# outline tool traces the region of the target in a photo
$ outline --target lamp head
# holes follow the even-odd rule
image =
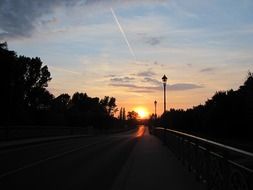
[[[167,81],[167,77],[164,75],[162,78],[163,83],[165,84]]]

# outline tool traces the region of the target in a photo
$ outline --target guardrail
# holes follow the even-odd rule
[[[157,127],[153,129],[153,133],[161,139],[170,149],[183,164],[188,167],[189,170],[194,172],[198,180],[199,180],[207,184],[207,190],[253,190],[253,153],[242,150],[229,146],[199,137],[174,130]]]

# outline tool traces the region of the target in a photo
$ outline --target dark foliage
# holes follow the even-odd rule
[[[89,97],[86,93],[81,93],[77,92],[71,97],[67,94],[62,94],[55,98],[46,88],[51,78],[51,76],[47,66],[44,66],[39,57],[31,58],[23,56],[17,56],[16,52],[8,50],[7,43],[0,43],[0,59],[2,68],[1,79],[3,83],[2,88],[2,115],[0,121],[0,125],[25,125],[29,124],[42,125],[62,125],[79,126],[83,127],[92,126],[96,128],[103,128],[103,129],[115,126],[119,124],[114,115],[117,111],[116,99],[113,97],[106,96],[102,99]]]
[[[2,92],[1,94],[3,102],[2,107],[2,116],[1,123],[12,123],[29,122],[33,122],[31,118],[30,119],[31,114],[43,108],[48,107],[53,97],[50,93],[46,90],[47,84],[51,79],[47,66],[43,66],[40,58],[31,58],[23,56],[17,56],[14,51],[9,51],[7,47],[7,43],[2,43],[0,46],[0,52],[1,70]]]
[[[166,112],[161,116],[160,121],[163,126],[173,129],[200,134],[207,136],[222,138],[237,138],[241,139],[244,138],[251,139],[252,134],[253,120],[253,74],[249,72],[246,80],[243,85],[239,87],[239,89],[235,91],[233,90],[216,92],[214,96],[210,99],[206,101],[204,105],[200,105],[186,110],[178,110],[172,109]]]

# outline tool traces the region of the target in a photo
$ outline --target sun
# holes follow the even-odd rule
[[[137,107],[136,109],[135,107],[135,110],[138,114],[141,120],[142,119],[149,117],[148,116],[148,112],[146,108],[141,107]]]

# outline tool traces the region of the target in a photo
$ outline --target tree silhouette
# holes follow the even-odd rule
[[[121,108],[120,118],[121,120],[114,119],[114,114],[118,111],[115,97],[106,96],[102,99],[89,97],[86,93],[78,92],[75,93],[71,96],[67,94],[62,94],[55,98],[46,88],[51,78],[51,76],[47,66],[43,64],[39,57],[32,58],[24,56],[18,56],[15,51],[10,51],[6,42],[0,44],[1,78],[3,90],[1,94],[2,102],[2,110],[3,110],[0,121],[0,125],[5,124],[8,132],[9,125],[24,125],[31,124],[35,127],[37,125],[62,125],[83,127],[92,126],[98,129],[105,129],[112,128],[119,129],[119,126],[123,128],[127,125],[125,112],[125,108]]]
[[[19,121],[25,118],[29,118],[29,112],[33,112],[42,107],[49,106],[53,97],[45,88],[48,84],[51,79],[47,66],[43,66],[42,62],[39,57],[33,58],[22,56],[17,56],[15,52],[9,50],[6,42],[0,44],[0,56],[2,71],[6,77],[2,78],[3,86],[3,94],[2,92],[4,102],[2,107],[7,111],[3,114],[7,117],[3,117],[2,123]]]
[[[2,102],[2,111],[3,109],[1,123],[5,123],[11,120],[12,115],[13,113],[13,109],[12,109],[18,100],[14,101],[13,100],[15,85],[14,75],[16,70],[15,71],[15,67],[17,64],[17,56],[15,52],[14,51],[10,51],[9,52],[8,47],[6,42],[2,43],[0,43],[0,52],[1,68],[2,74],[1,72],[2,90],[1,96]]]
[[[119,120],[123,120],[123,108],[121,106],[120,111],[118,119],[119,117]]]
[[[67,109],[69,105],[70,101],[70,95],[66,94],[62,94],[60,95],[54,99],[53,100],[52,106],[54,111],[64,113]]]
[[[105,96],[104,98],[100,100],[100,103],[104,108],[106,112],[109,116],[114,116],[114,114],[118,111],[116,103],[116,99],[113,97]]]
[[[204,105],[200,105],[186,110],[178,110],[172,109],[166,112],[162,115],[160,119],[161,125],[171,128],[179,130],[201,134],[205,136],[210,136],[220,138],[232,138],[236,139],[245,138],[251,139],[251,131],[253,120],[253,74],[249,72],[244,84],[240,86],[238,90],[234,91],[235,90],[222,91],[216,92],[212,98],[207,100]]]
[[[126,119],[125,107],[124,109],[123,107],[122,116],[122,120],[125,121]]]
[[[118,116],[119,120],[125,121],[126,119],[126,117],[125,108],[122,108],[121,106],[120,110],[119,117]]]
[[[128,111],[127,118],[129,120],[137,120],[138,116],[138,113],[134,111],[130,111],[129,113]]]

